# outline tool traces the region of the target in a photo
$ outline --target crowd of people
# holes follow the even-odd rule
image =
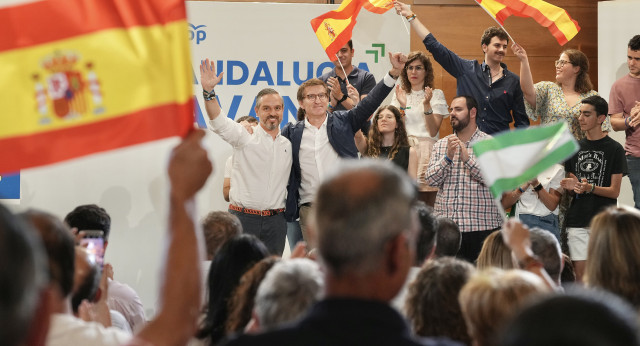
[[[195,129],[172,150],[167,170],[170,186],[166,244],[157,315],[148,320],[136,291],[113,278],[119,269],[96,261],[83,242],[90,230],[100,230],[106,251],[112,218],[98,205],[80,205],[63,218],[36,209],[15,215],[0,204],[0,344],[5,345],[434,345],[639,345],[640,268],[640,133],[640,34],[627,44],[629,74],[614,83],[608,102],[595,91],[589,79],[589,59],[580,50],[566,49],[555,63],[556,81],[534,83],[525,48],[515,44],[510,48],[521,63],[519,77],[503,63],[510,37],[501,28],[488,28],[481,37],[484,62],[464,59],[442,45],[405,3],[394,2],[396,12],[406,19],[434,60],[457,80],[457,92],[448,106],[443,91],[435,88],[432,62],[424,52],[389,53],[390,69],[377,84],[373,75],[352,65],[354,50],[351,41],[339,50],[333,71],[302,83],[298,90],[298,121],[281,126],[284,104],[279,92],[268,87],[256,94],[256,118],[229,119],[221,110],[215,90],[221,79],[212,60],[203,60],[199,69],[210,129],[234,148],[225,166],[224,198],[230,203],[227,211],[213,211],[198,221],[195,214],[195,197],[214,168],[200,142],[205,131]],[[530,126],[529,118],[545,124],[566,121],[581,148],[573,157],[548,169],[495,201],[480,171],[471,144],[503,131]],[[633,186],[635,208],[617,205],[622,178],[628,174]],[[627,132],[624,147],[607,135],[611,130]],[[447,117],[454,133],[440,138],[438,130]],[[287,237],[291,247],[291,258],[282,258]],[[392,93],[392,104],[381,104]],[[510,208],[515,218],[504,218]]]

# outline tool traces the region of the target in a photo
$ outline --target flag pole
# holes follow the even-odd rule
[[[405,28],[408,35],[410,35],[410,32],[407,25],[407,22],[404,21],[404,16],[400,15],[399,17],[401,18],[401,22],[402,22]]]
[[[492,15],[486,8],[478,3],[479,6],[492,18],[493,18],[496,23],[506,32],[512,43],[513,44],[517,43],[516,42],[504,27],[497,19],[497,18]]]
[[[493,198],[494,201],[502,218],[504,224],[507,220],[506,214],[501,202],[501,198]]]
[[[346,84],[349,84],[348,77],[343,66],[338,57],[337,52],[335,55],[337,59],[338,63],[339,63],[345,77]]]

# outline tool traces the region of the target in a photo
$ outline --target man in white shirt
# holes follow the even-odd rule
[[[300,217],[300,224],[304,239],[309,242],[306,225],[309,212],[318,187],[326,174],[345,158],[357,158],[358,151],[355,144],[354,135],[371,116],[393,88],[406,60],[406,56],[400,53],[390,54],[389,55],[393,67],[385,77],[371,91],[366,98],[362,99],[355,107],[348,110],[338,110],[331,113],[327,112],[329,102],[329,91],[327,86],[322,80],[315,78],[302,83],[298,89],[297,96],[300,107],[298,111],[298,123],[288,123],[282,130],[283,135],[291,140],[293,152],[293,165],[291,181],[288,188],[286,220],[293,221]]]
[[[221,80],[223,74],[217,75],[212,61],[206,59],[201,63],[200,70],[206,109],[209,119],[210,129],[233,147],[233,160],[231,176],[232,183],[229,193],[230,202],[229,211],[240,219],[244,233],[253,234],[265,243],[270,252],[275,255],[282,255],[284,249],[286,233],[286,222],[284,216],[286,189],[292,163],[291,144],[288,139],[280,135],[279,126],[283,117],[283,99],[275,90],[268,88],[261,90],[256,97],[255,112],[260,121],[251,134],[241,125],[223,115],[220,106],[215,98],[214,88]]]

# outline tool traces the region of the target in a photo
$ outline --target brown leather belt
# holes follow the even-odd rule
[[[236,206],[232,204],[230,204],[228,209],[232,210],[247,214],[257,215],[262,216],[271,216],[284,212],[284,208],[277,209],[263,210],[258,210]]]

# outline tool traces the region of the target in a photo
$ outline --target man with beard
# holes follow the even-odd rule
[[[251,134],[241,125],[224,115],[215,97],[214,87],[221,81],[223,73],[217,76],[213,61],[206,59],[201,63],[200,70],[206,109],[209,118],[210,129],[233,147],[233,161],[231,175],[232,184],[229,193],[230,204],[229,211],[240,219],[244,233],[252,234],[262,240],[272,254],[281,256],[285,247],[286,225],[284,214],[287,184],[292,163],[291,141],[281,135],[279,127],[283,117],[283,100],[276,90],[268,88],[261,90],[256,97],[255,112],[260,121]]]
[[[436,61],[451,75],[457,79],[457,95],[472,95],[479,104],[477,112],[477,125],[481,131],[490,134],[510,129],[510,123],[513,122],[515,127],[527,127],[530,123],[525,111],[523,95],[518,75],[508,70],[503,62],[509,41],[509,36],[503,29],[496,27],[487,28],[481,38],[481,46],[484,56],[484,60],[481,64],[476,60],[463,59],[440,43],[430,31],[421,22],[411,10],[410,6],[394,0],[396,12],[405,17]]]
[[[458,256],[474,263],[479,253],[485,238],[494,231],[500,228],[503,220],[489,190],[485,184],[471,147],[470,143],[491,137],[477,128],[476,121],[478,110],[477,102],[471,96],[458,96],[451,102],[450,120],[454,133],[441,139],[434,145],[426,176],[426,180],[428,184],[439,188],[435,203],[434,213],[438,216],[443,216],[452,220],[459,226],[462,236],[462,243]]]

